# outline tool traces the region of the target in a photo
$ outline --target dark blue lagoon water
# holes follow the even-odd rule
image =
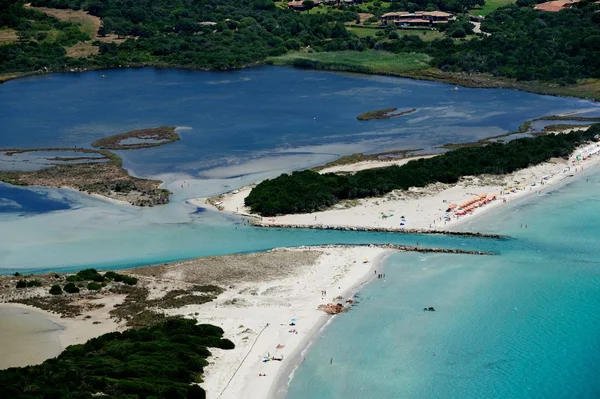
[[[159,176],[174,193],[171,205],[149,209],[140,209],[112,204],[65,190],[16,191],[5,185],[0,193],[3,206],[0,215],[0,268],[57,268],[90,265],[117,267],[213,254],[258,250],[284,245],[369,241],[368,235],[356,240],[321,232],[279,234],[252,230],[235,225],[240,222],[211,212],[199,213],[184,202],[189,198],[212,195],[286,171],[324,162],[347,153],[413,148],[428,148],[442,143],[471,140],[512,130],[525,120],[541,115],[599,109],[595,104],[581,100],[544,96],[508,90],[478,90],[462,88],[454,92],[449,85],[394,78],[333,73],[272,67],[264,67],[228,72],[208,72],[177,70],[137,69],[95,71],[79,74],[54,74],[11,81],[0,86],[0,147],[85,147],[98,138],[133,129],[163,125],[179,126],[182,140],[162,147],[120,152],[132,173],[145,176]],[[366,111],[388,107],[417,108],[416,112],[405,117],[360,123],[355,116]]]
[[[0,213],[8,214],[29,215],[69,209],[72,207],[69,201],[58,195],[60,190],[51,190],[40,188],[33,190],[9,185],[0,182]]]
[[[467,141],[514,130],[524,121],[537,116],[598,108],[595,104],[582,100],[543,96],[510,90],[462,88],[454,92],[449,85],[395,78],[310,71],[279,67],[262,67],[228,72],[206,72],[181,70],[127,69],[30,77],[0,85],[0,147],[85,147],[98,138],[134,129],[164,125],[180,126],[183,140],[163,147],[124,152],[125,164],[137,174],[146,176],[168,173],[179,173],[194,177],[228,177],[275,169],[274,163],[290,168],[305,167],[354,152],[380,152],[394,149],[425,148],[450,142]],[[365,111],[398,106],[399,110],[416,108],[417,112],[401,118],[363,122],[356,120],[357,115]]]
[[[582,398],[592,399],[600,397],[600,314],[598,308],[600,301],[600,214],[596,211],[600,200],[600,179],[590,173],[589,180],[583,179],[546,194],[537,200],[507,206],[503,212],[484,216],[470,228],[508,233],[514,238],[497,257],[397,254],[390,258],[385,266],[386,279],[376,281],[360,292],[360,304],[348,314],[337,318],[310,350],[291,383],[288,398],[352,399],[383,398],[465,398]],[[422,312],[424,306],[435,306],[436,312]]]

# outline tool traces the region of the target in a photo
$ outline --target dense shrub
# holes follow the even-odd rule
[[[23,288],[27,287],[27,283],[26,280],[19,280],[16,284],[16,288]]]
[[[53,285],[49,291],[50,294],[54,295],[58,295],[62,294],[62,288],[58,285]]]
[[[108,279],[113,280],[116,282],[122,282],[128,285],[133,285],[137,284],[137,278],[130,276],[122,274],[117,273],[113,271],[109,271],[104,274],[104,278]]]
[[[455,183],[463,176],[486,174],[507,174],[548,160],[553,157],[567,157],[579,145],[592,139],[595,135],[600,133],[600,125],[595,125],[584,132],[579,131],[566,134],[517,139],[506,143],[495,143],[477,147],[460,148],[436,157],[411,161],[404,165],[359,171],[353,175],[320,174],[309,170],[285,174],[273,179],[263,181],[255,187],[245,201],[252,211],[267,216],[282,214],[311,212],[329,207],[344,199],[352,199],[383,195],[395,189],[407,189],[411,187],[422,187],[436,182],[447,183]]]
[[[87,289],[90,290],[94,290],[96,291],[101,289],[102,287],[103,286],[99,283],[95,282],[91,282],[87,285]]]
[[[229,349],[233,348],[233,342],[222,338],[223,330],[215,326],[203,324],[197,325],[195,320],[171,319],[150,328],[109,333],[93,339],[84,344],[70,346],[56,358],[48,360],[40,365],[23,368],[13,368],[0,371],[0,383],[4,397],[15,399],[44,398],[91,398],[102,392],[107,398],[205,398],[204,389],[192,383],[201,381],[201,374],[208,363],[206,357],[210,356],[207,346]]]
[[[63,288],[65,292],[70,293],[76,293],[80,292],[80,289],[71,282],[68,282]]]

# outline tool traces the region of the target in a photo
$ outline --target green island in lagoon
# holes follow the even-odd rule
[[[122,2],[111,0],[0,0],[0,108],[0,130],[0,158],[0,386],[12,398],[365,398],[425,398],[536,397],[599,397],[600,386],[593,376],[600,358],[594,339],[600,320],[593,311],[599,302],[596,240],[600,130],[599,85],[600,5],[590,1],[471,0],[365,1],[199,0]]]

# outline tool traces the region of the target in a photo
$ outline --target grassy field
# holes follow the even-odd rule
[[[31,8],[42,12],[63,21],[69,22],[75,24],[80,25],[82,30],[88,34],[92,38],[94,39],[101,24],[100,18],[93,16],[82,10],[77,10],[77,11],[66,9],[55,9],[43,7],[31,7]]]
[[[517,0],[485,0],[484,6],[475,8],[470,11],[470,15],[479,15],[486,16],[497,9],[505,5],[514,4]]]
[[[18,41],[18,38],[17,31],[13,29],[7,28],[2,28],[4,29],[0,29],[0,45],[3,45],[12,43]]]
[[[399,36],[403,36],[414,35],[419,36],[422,40],[427,41],[432,40],[438,38],[443,38],[444,34],[438,31],[427,29],[399,29],[395,31]],[[375,37],[377,32],[383,30],[369,27],[360,27],[351,25],[347,26],[347,30],[353,33],[362,38],[363,37],[370,36]]]
[[[319,69],[340,70],[398,75],[429,68],[428,62],[430,58],[428,55],[416,53],[394,54],[389,52],[370,50],[371,51],[357,52],[351,51],[333,52],[313,53],[293,52],[282,56],[269,58],[266,62],[278,65],[295,65],[298,60],[308,60],[316,63],[313,66]]]
[[[365,27],[365,28],[353,26],[347,26],[346,29],[351,32],[362,38],[365,37],[370,36],[375,37],[378,31],[382,31],[381,29],[373,28],[369,28]]]

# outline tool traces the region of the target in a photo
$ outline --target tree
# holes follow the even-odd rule
[[[64,287],[64,291],[71,294],[74,293],[79,293],[80,291],[80,289],[71,282],[68,282]]]
[[[315,7],[315,5],[314,1],[310,0],[304,0],[302,4],[306,9],[306,10],[310,11],[311,9]]]
[[[102,288],[102,285],[98,283],[94,282],[90,282],[87,286],[87,289],[90,290],[98,291],[99,290]]]
[[[58,295],[62,294],[62,288],[58,285],[53,285],[49,291],[50,294],[54,295]]]

